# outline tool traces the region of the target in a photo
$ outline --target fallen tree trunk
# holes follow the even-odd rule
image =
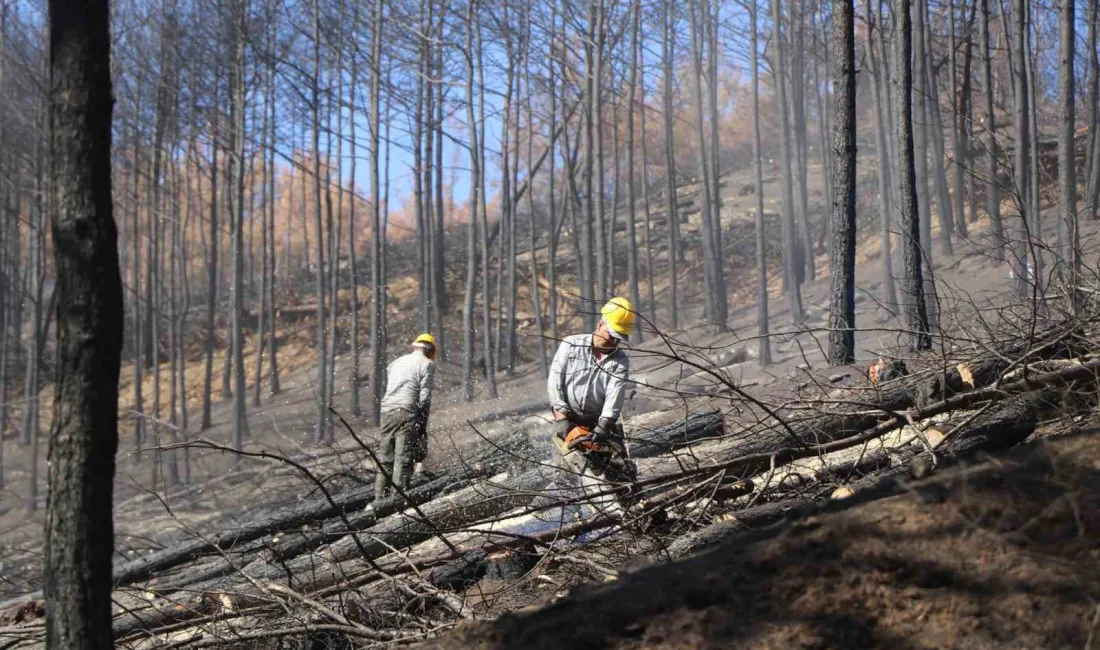
[[[504,480],[497,484],[489,482],[481,486],[475,486],[454,495],[430,504],[420,513],[405,512],[370,529],[371,541],[366,548],[373,558],[384,555],[392,548],[401,549],[424,540],[441,532],[451,532],[501,514],[525,504],[553,478],[553,471],[548,467],[540,466]],[[715,411],[650,431],[636,437],[642,444],[632,443],[631,452],[634,458],[645,458],[657,455],[666,450],[686,445],[699,439],[721,435],[723,422]],[[343,539],[329,546],[325,554],[326,559],[338,562],[354,557],[360,552],[352,539]]]
[[[361,530],[369,527],[404,508],[429,502],[445,491],[452,490],[494,469],[481,464],[460,472],[452,472],[406,492],[407,499],[398,494],[374,503],[366,508],[347,517],[350,526],[339,520],[325,522],[321,528],[311,530],[287,532],[267,546],[264,551],[266,560],[272,563],[285,561],[347,535],[352,530]]]
[[[646,458],[661,455],[706,439],[722,437],[724,430],[722,419],[718,412],[709,412],[689,417],[683,421],[652,430],[631,433],[627,438],[631,456],[635,458]]]
[[[157,573],[189,562],[199,557],[237,546],[272,534],[361,509],[373,500],[373,487],[364,487],[334,496],[334,503],[319,499],[295,506],[284,512],[264,515],[252,523],[238,529],[221,531],[202,539],[195,539],[158,551],[139,559],[124,564],[115,571],[114,582],[117,587],[148,579]]]
[[[853,478],[859,478],[865,475],[875,473],[890,467],[893,462],[890,453],[884,450],[876,449],[859,458],[831,465],[826,465],[814,472],[814,479],[819,482],[840,481],[847,481]]]
[[[321,528],[276,533],[270,542],[251,545],[220,557],[215,558],[195,569],[183,572],[174,580],[168,581],[161,587],[162,591],[178,590],[193,585],[210,581],[231,574],[241,566],[240,559],[245,558],[244,564],[248,564],[250,555],[257,555],[270,564],[280,564],[346,535],[351,531],[367,528],[383,518],[391,515],[406,507],[425,503],[437,497],[440,493],[463,485],[489,469],[482,465],[469,468],[469,475],[454,477],[451,473],[409,490],[406,494],[407,500],[398,494],[371,504],[364,509],[346,516],[347,524],[341,519],[327,521]],[[458,483],[451,483],[452,478],[457,478]]]
[[[1061,373],[1047,373],[1046,382],[1063,385],[1059,388],[1048,387],[1022,394],[1018,393],[984,412],[979,411],[935,425],[930,431],[929,443],[936,444],[935,452],[948,462],[964,459],[977,453],[1001,451],[1020,443],[1029,437],[1045,417],[1059,410],[1067,394],[1065,383],[1074,379],[1065,375],[1073,374],[1079,379],[1099,370],[1100,366],[1090,368],[1084,363]],[[802,511],[821,499],[823,493],[767,503],[733,513],[731,517],[684,535],[671,544],[662,558],[675,559],[713,545],[737,532],[771,524],[793,513]],[[931,460],[930,454],[913,452],[907,462],[895,464],[884,472],[870,475],[851,484],[845,493],[850,496],[874,489],[897,493],[897,479],[908,476],[915,459]],[[1004,391],[1011,393],[1025,382],[1014,386],[1005,386]]]
[[[995,346],[969,360],[946,368],[941,372],[901,378],[867,389],[842,391],[830,397],[802,402],[826,407],[839,406],[839,412],[806,415],[805,411],[778,414],[783,422],[768,422],[764,431],[752,431],[750,438],[736,448],[740,455],[762,454],[788,447],[820,445],[852,436],[894,418],[897,413],[945,400],[972,390],[990,386],[1000,379],[1002,374],[1022,361],[1045,360],[1070,356],[1072,349],[1066,341],[1068,333],[1051,329],[1030,340],[1011,340]]]
[[[303,593],[336,584],[346,578],[344,563],[351,560],[371,563],[397,550],[401,550],[433,538],[456,532],[493,518],[527,503],[553,479],[554,470],[546,465],[538,465],[532,469],[479,483],[380,521],[361,533],[352,531],[319,551],[281,560],[278,556],[259,557],[237,571],[242,575],[188,585],[186,591],[190,600],[193,594],[234,593],[238,601],[256,593],[256,584],[273,580],[290,584]],[[632,447],[633,456],[642,458],[704,438],[722,435],[721,416],[715,412],[697,416],[636,436],[643,443]],[[154,629],[163,625],[162,616],[181,616],[177,607],[163,603],[127,613],[115,620],[115,637],[119,638],[141,629]],[[486,458],[485,465],[492,466],[496,461],[515,463],[516,455],[511,449],[500,449],[495,460]]]
[[[358,513],[374,501],[373,485],[333,495],[331,501],[322,497],[294,506],[287,511],[265,514],[252,523],[235,530],[221,531],[204,539],[196,539],[167,548],[126,564],[116,570],[114,580],[116,586],[131,584],[145,580],[164,570],[187,563],[199,557],[238,546],[245,543],[284,531],[299,529],[303,526],[345,517],[352,513]],[[490,475],[503,469],[509,461],[507,454],[514,451],[516,436],[507,436],[503,445],[482,448],[473,457],[459,460],[441,476],[429,482],[421,480],[414,482],[415,494],[408,494],[413,503],[425,503],[451,485],[479,476]],[[400,509],[401,497],[394,497],[375,506],[376,516],[381,518]],[[279,559],[293,557],[295,549],[289,543],[285,549],[276,552]],[[299,553],[311,548],[317,538],[311,538],[298,545]],[[343,525],[341,521],[330,525],[329,529]]]
[[[972,390],[926,406],[907,409],[905,417],[897,414],[862,432],[815,446],[773,447],[768,451],[725,459],[668,476],[661,476],[639,481],[638,486],[646,486],[671,479],[703,474],[721,470],[736,476],[747,477],[760,473],[769,468],[784,465],[798,459],[830,453],[856,446],[881,437],[885,434],[910,422],[916,422],[955,411],[969,409],[987,402],[1004,400],[1014,395],[1020,395],[1042,388],[1060,388],[1064,396],[1082,382],[1092,383],[1086,392],[1092,395],[1097,394],[1097,375],[1100,371],[1100,359],[1093,359],[1085,363],[1079,363],[1054,372],[1036,373],[1015,382]]]

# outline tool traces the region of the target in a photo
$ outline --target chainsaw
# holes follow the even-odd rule
[[[620,501],[627,501],[637,477],[637,465],[626,456],[623,444],[615,445],[592,440],[592,429],[583,425],[576,425],[568,432],[564,439],[557,435],[552,436],[554,444],[563,456],[572,453],[582,454],[597,477],[608,482],[622,486],[622,493],[619,497]]]

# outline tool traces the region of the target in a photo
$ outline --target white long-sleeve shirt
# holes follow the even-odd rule
[[[381,412],[400,410],[415,414],[422,412],[426,417],[433,391],[435,364],[419,351],[415,351],[398,358],[388,366],[386,391],[381,403]]]
[[[617,422],[624,400],[626,383],[629,379],[629,359],[623,350],[617,349],[597,360],[593,349],[591,333],[566,337],[559,346],[550,368],[547,386],[551,409],[591,420],[607,418]]]

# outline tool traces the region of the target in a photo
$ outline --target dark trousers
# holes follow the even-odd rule
[[[416,418],[413,414],[398,410],[382,414],[381,429],[381,442],[378,454],[380,465],[377,469],[375,484],[375,499],[381,499],[390,494],[391,485],[387,477],[388,472],[392,478],[392,482],[403,490],[408,487],[414,463],[423,456],[420,428]]]

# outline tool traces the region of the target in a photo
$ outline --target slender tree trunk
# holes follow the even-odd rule
[[[326,403],[328,375],[327,335],[325,295],[324,254],[322,212],[320,153],[320,85],[321,69],[320,0],[314,0],[312,13],[313,25],[313,72],[311,82],[312,167],[313,185],[313,206],[315,238],[317,323],[317,391],[318,415],[316,437],[317,442],[324,442],[327,436],[329,417]]]
[[[885,62],[877,61],[874,39],[869,37],[865,43],[872,85],[876,136],[876,149],[878,168],[878,179],[881,255],[883,266],[883,303],[890,312],[896,312],[898,307],[893,267],[891,215],[891,186],[886,110],[883,94]],[[871,0],[865,0],[866,15],[872,16]],[[880,30],[885,27],[877,21],[872,27]]]
[[[45,552],[46,648],[86,649],[111,647],[111,574],[114,536],[112,514],[115,455],[118,444],[118,394],[124,314],[111,188],[111,125],[113,100],[111,95],[109,9],[107,0],[83,2],[52,0],[49,4],[50,34],[50,96],[51,188],[54,192],[53,236],[57,287],[58,357],[53,424],[50,437]]]
[[[775,59],[772,63],[772,71],[777,94],[777,105],[779,117],[782,200],[783,219],[782,217],[785,284],[792,324],[796,327],[801,326],[804,318],[802,306],[798,267],[802,262],[796,248],[797,229],[793,213],[793,195],[791,166],[790,133],[785,73],[786,68],[785,49],[782,38],[780,0],[772,0],[773,40],[775,47]]]
[[[854,13],[853,0],[835,0],[833,4],[833,37],[831,45],[834,53],[833,85],[835,98],[833,152],[835,174],[832,204],[831,301],[829,347],[829,360],[832,365],[851,363],[855,358],[855,258],[856,236],[856,97],[855,44]]]
[[[325,410],[328,415],[333,405],[336,379],[336,359],[338,351],[339,329],[339,312],[338,291],[340,284],[339,260],[342,240],[343,200],[344,196],[342,175],[343,139],[342,99],[343,95],[343,48],[337,47],[333,71],[337,81],[334,88],[330,88],[330,99],[326,117],[326,131],[328,135],[326,146],[325,187],[326,219],[328,235],[329,268],[328,283],[328,317],[331,324],[328,340],[328,378],[326,383]],[[331,416],[327,416],[326,441],[332,443],[335,437]],[[336,158],[332,157],[333,135],[337,143]],[[333,209],[333,193],[337,196],[337,207]],[[334,130],[332,124],[334,118],[338,124]],[[341,32],[336,37],[339,42],[343,37]]]
[[[191,176],[192,169],[196,166],[192,159],[194,155],[194,143],[192,139],[183,168],[184,195],[186,203],[182,222],[176,232],[176,249],[178,253],[177,260],[182,304],[177,314],[177,381],[180,393],[179,408],[180,438],[183,443],[189,442],[189,411],[187,401],[186,369],[187,365],[187,337],[186,326],[191,306],[190,284],[188,274],[188,228],[192,221],[193,209],[196,199]],[[190,483],[191,473],[189,449],[185,446],[182,450],[182,460],[181,481],[185,484]],[[191,134],[198,133],[197,125],[192,123]]]
[[[382,309],[383,323],[386,322],[386,313],[388,297],[386,282],[388,276],[388,226],[389,222],[390,169],[392,142],[391,136],[393,92],[392,76],[393,60],[387,65],[385,86],[387,90],[385,94],[385,103],[383,111],[385,142],[383,164],[381,225],[382,247],[381,274],[383,280],[382,293]]]
[[[769,327],[767,266],[764,211],[762,163],[759,104],[758,3],[754,0],[750,0],[749,5],[750,70],[751,74],[753,135],[752,148],[756,203],[755,210],[755,233],[757,276],[757,308],[758,363],[763,367],[771,364]]]
[[[1045,293],[1045,271],[1042,250],[1046,248],[1042,223],[1039,151],[1040,141],[1037,122],[1038,100],[1039,95],[1035,71],[1036,60],[1039,56],[1036,45],[1032,41],[1030,28],[1027,37],[1028,43],[1026,61],[1027,84],[1029,89],[1028,116],[1028,126],[1031,145],[1029,149],[1029,167],[1030,181],[1027,195],[1029,203],[1028,246],[1028,258],[1032,269],[1031,276],[1036,285],[1041,301]],[[1030,26],[1033,22],[1031,12],[1031,2],[1027,3],[1027,21]]]
[[[1030,175],[1028,165],[1029,160],[1028,89],[1026,69],[1027,43],[1026,0],[1013,0],[1013,32],[1012,75],[1015,90],[1013,112],[1014,138],[1014,174],[1015,196],[1018,209],[1018,218],[1015,223],[1012,246],[1013,258],[1014,290],[1019,297],[1027,295],[1031,278],[1027,266],[1029,247],[1027,239],[1028,200]]]
[[[277,324],[275,303],[276,271],[275,228],[276,199],[275,180],[276,167],[275,162],[277,138],[276,133],[276,103],[273,99],[268,105],[268,148],[266,152],[268,158],[267,195],[268,199],[266,206],[267,229],[269,233],[269,278],[266,284],[268,293],[268,307],[270,371],[269,395],[276,395],[281,392],[279,377]],[[268,92],[275,96],[276,62],[273,58],[269,65],[266,81]],[[289,188],[287,222],[287,237],[289,237],[291,221],[290,212],[294,209],[292,172],[286,181]],[[277,38],[278,26],[273,11],[269,21],[271,28],[270,44],[273,48]],[[286,243],[286,261],[283,272],[289,275],[291,266],[289,262],[290,244],[288,239]],[[261,382],[258,375],[257,383]]]
[[[510,41],[506,52],[507,68],[503,112],[501,122],[501,191],[498,227],[496,269],[496,292],[495,307],[496,317],[493,354],[496,368],[508,370],[505,355],[505,315],[504,298],[506,279],[506,268],[511,268],[511,262],[506,262],[509,253],[508,240],[510,236],[511,201],[510,142],[511,133],[510,126],[514,77]],[[508,3],[504,3],[505,17],[506,19]]]
[[[550,132],[549,148],[551,152],[550,157],[548,192],[549,213],[550,221],[548,229],[548,254],[547,277],[549,289],[548,298],[550,338],[554,341],[558,341],[558,309],[556,272],[557,258],[557,247],[559,242],[558,225],[564,221],[564,210],[568,200],[563,202],[563,217],[556,222],[556,186],[555,182],[557,133],[557,97],[555,69],[553,60],[555,56],[564,57],[562,50],[554,50],[557,37],[557,4],[552,2],[549,49],[550,55],[547,59],[547,73],[550,108],[549,120]]]
[[[964,194],[964,170],[968,165],[965,143],[965,132],[966,126],[963,121],[965,113],[962,105],[965,99],[960,97],[957,56],[956,8],[954,0],[949,0],[948,5],[949,45],[949,73],[946,80],[949,85],[949,94],[954,117],[951,121],[954,158],[951,165],[952,173],[952,184],[953,214],[955,218],[955,225],[964,239],[967,234],[967,225],[965,217]]]
[[[420,42],[420,61],[422,81],[418,82],[418,99],[421,94],[419,88],[423,87],[423,99],[419,102],[416,128],[418,149],[422,148],[422,154],[416,172],[420,177],[418,204],[418,254],[421,264],[418,287],[423,297],[422,331],[430,331],[435,318],[436,303],[434,294],[432,244],[433,233],[432,172],[434,141],[431,122],[434,111],[434,101],[435,87],[429,82],[432,73],[430,36],[434,19],[434,4],[429,1],[422,11],[426,10],[426,17],[422,28],[424,36]]]
[[[383,0],[374,0],[372,23],[370,107],[370,134],[372,222],[372,286],[371,332],[372,398],[370,406],[371,423],[376,426],[380,423],[380,409],[385,387],[384,375],[385,363],[385,279],[383,271],[384,245],[385,232],[382,226],[380,203],[380,156],[381,150],[380,129],[381,78],[383,9]]]
[[[45,268],[45,234],[46,216],[45,195],[49,190],[50,179],[45,178],[48,173],[46,155],[36,137],[34,158],[35,176],[35,198],[33,202],[33,219],[28,225],[27,248],[30,260],[28,293],[32,302],[31,322],[33,337],[31,346],[26,353],[24,393],[23,435],[31,443],[30,480],[26,503],[28,511],[36,511],[39,491],[40,402],[40,369],[42,362],[44,339],[43,323]],[[46,116],[35,117],[35,126],[41,128],[45,126]],[[50,104],[49,109],[54,111],[54,105]]]
[[[627,151],[627,232],[628,236],[627,253],[627,280],[631,304],[637,309],[641,306],[639,287],[636,224],[637,219],[636,206],[637,197],[635,183],[636,172],[635,163],[635,122],[634,118],[637,102],[638,50],[638,42],[640,19],[640,0],[633,0],[630,10],[631,31],[630,48],[629,96],[626,119],[627,139],[626,145]]]
[[[419,310],[419,329],[427,332],[430,328],[431,311],[429,279],[430,271],[428,267],[430,263],[426,254],[429,235],[426,216],[427,208],[424,196],[424,184],[426,177],[423,171],[424,165],[423,147],[424,131],[424,112],[428,73],[426,69],[426,38],[420,38],[418,49],[418,69],[412,138],[413,162],[413,200],[416,219],[417,291]],[[420,3],[419,10],[420,30],[425,34],[429,31],[425,24],[427,5]]]
[[[701,215],[701,227],[706,317],[720,324],[719,329],[724,325],[724,318],[720,322],[717,301],[718,285],[716,252],[714,248],[714,219],[711,209],[711,179],[707,163],[707,149],[704,134],[703,115],[704,100],[702,86],[704,82],[702,68],[703,55],[701,42],[703,29],[699,14],[703,13],[702,7],[696,6],[703,0],[692,0],[688,3],[691,26],[692,60],[692,85],[694,96],[694,118],[695,146],[699,191],[698,198]]]
[[[260,137],[261,177],[260,181],[264,211],[261,215],[262,220],[260,225],[261,241],[260,305],[257,314],[258,330],[256,336],[256,367],[252,402],[254,407],[260,407],[263,382],[263,361],[267,338],[268,293],[269,235],[266,217],[268,206],[274,199],[273,194],[268,192],[268,177],[274,174],[274,168],[269,166],[265,149],[270,117],[269,107],[271,103],[271,87],[266,87],[264,93],[262,110],[263,114]],[[253,208],[251,222],[255,221],[255,201],[253,201]],[[256,192],[253,186],[253,197]],[[270,21],[270,15],[265,17]],[[273,231],[269,236],[274,236]]]
[[[812,83],[818,118],[818,131],[823,173],[823,183],[826,196],[833,196],[833,180],[834,172],[832,168],[833,161],[829,151],[827,140],[832,118],[826,102],[822,96],[822,84],[819,79],[819,63],[815,60],[812,66]],[[824,19],[817,20],[820,1],[815,4],[814,18],[816,22],[822,23],[821,28],[820,49],[823,59],[830,60],[826,41]],[[822,221],[822,235],[823,239],[831,227],[831,221],[827,215]],[[819,40],[816,25],[812,28],[814,41],[813,48],[815,55],[819,50]],[[825,246],[823,240],[821,246]]]
[[[997,160],[997,148],[995,127],[994,92],[990,43],[990,19],[989,0],[977,0],[980,4],[980,44],[982,63],[982,91],[984,106],[984,118],[985,146],[988,180],[986,208],[990,218],[990,233],[993,258],[1002,262],[1005,258],[1005,238],[1000,213],[999,171]]]
[[[292,276],[295,262],[292,262],[291,243],[296,204],[295,194],[297,167],[297,162],[291,152],[286,176],[287,200],[286,217],[283,242],[284,246],[282,271],[288,282]],[[274,148],[274,136],[272,139]],[[300,268],[300,262],[296,268]]]
[[[476,207],[480,213],[481,273],[484,292],[483,309],[484,364],[485,379],[490,398],[494,399],[498,397],[495,376],[496,368],[492,345],[489,270],[489,244],[485,170],[486,166],[485,141],[484,130],[478,141],[477,155],[479,156],[478,168],[483,171],[478,176],[479,187],[477,194],[478,200]],[[478,124],[485,125],[485,100],[486,86],[484,80],[484,71],[480,6],[477,0],[469,0],[475,5],[470,9],[473,14],[476,43],[472,51],[477,53],[478,97]]]
[[[915,86],[915,148],[919,218],[921,226],[921,247],[922,255],[925,305],[930,327],[935,327],[938,320],[937,302],[935,296],[933,265],[933,243],[931,225],[931,195],[928,190],[932,172],[929,163],[928,146],[931,138],[929,133],[932,121],[930,78],[927,52],[929,48],[926,33],[927,0],[918,0],[914,10],[916,15],[913,38],[916,42],[913,65],[913,74]],[[938,169],[942,167],[942,156],[934,166]]]
[[[440,82],[437,94],[434,134],[436,138],[434,173],[435,177],[434,189],[435,193],[435,226],[433,231],[432,246],[433,274],[432,279],[436,304],[432,329],[437,340],[439,360],[447,360],[447,349],[446,333],[443,324],[443,314],[451,308],[450,301],[445,282],[445,223],[443,191],[443,166],[445,85]],[[436,75],[442,78],[444,71],[443,31],[445,19],[442,15],[438,21],[436,55]]]
[[[792,49],[788,51],[786,76],[788,97],[793,121],[791,132],[793,136],[792,167],[794,174],[791,182],[795,183],[797,191],[797,222],[799,242],[802,253],[800,263],[804,266],[799,275],[799,283],[816,278],[815,251],[809,219],[807,164],[808,144],[807,125],[805,113],[805,88],[804,33],[803,0],[798,0],[790,3],[789,27],[791,36],[795,39]]]
[[[893,62],[891,58],[891,49],[888,44],[892,37],[896,37],[898,20],[892,4],[888,2],[879,2],[877,8],[877,15],[878,21],[883,27],[879,32],[879,49],[882,59],[881,69],[883,82],[882,91],[885,107],[884,117],[888,120],[892,117],[897,115],[897,103],[894,92],[895,86],[893,78]],[[892,166],[898,158],[897,143],[894,137],[892,126],[887,126],[888,159]],[[891,7],[889,29],[887,29],[887,16],[882,9],[884,4]],[[891,183],[889,190],[892,201],[891,206],[895,198],[895,184]],[[895,169],[894,174],[898,173]]]
[[[899,0],[896,14],[897,26],[895,33],[896,53],[894,57],[896,91],[900,106],[895,132],[899,157],[897,167],[898,172],[899,218],[905,275],[903,290],[911,350],[931,349],[930,329],[925,302],[920,224],[918,218],[918,194],[915,182],[916,178],[913,126],[913,67],[912,44],[915,28],[913,24],[910,0]]]
[[[173,154],[169,172],[172,221],[168,235],[171,239],[169,246],[170,256],[168,262],[168,314],[169,348],[170,359],[169,374],[169,425],[168,430],[170,445],[174,448],[167,452],[168,486],[177,486],[180,482],[180,478],[177,454],[174,447],[179,441],[178,399],[183,396],[183,385],[177,383],[177,367],[181,361],[178,343],[178,304],[179,292],[176,272],[179,253],[177,232],[181,224],[179,170],[179,162]],[[173,141],[178,141],[178,137],[173,137]]]
[[[356,222],[356,194],[354,190],[357,169],[358,151],[356,106],[359,56],[357,47],[352,53],[350,75],[350,102],[348,112],[350,124],[350,176],[353,190],[348,208],[349,234],[348,238],[350,275],[349,280],[350,304],[351,309],[350,344],[352,359],[352,366],[349,378],[350,408],[352,415],[358,418],[362,415],[362,409],[360,392],[361,362],[361,354],[359,320],[359,301],[358,297],[359,275],[356,242],[359,232]],[[352,34],[358,34],[360,30],[360,17],[357,5],[354,11]]]
[[[604,0],[590,0],[594,8],[593,45],[594,55],[591,69],[587,70],[592,88],[590,96],[591,103],[590,114],[594,124],[595,169],[594,174],[595,187],[593,197],[595,205],[595,227],[596,299],[599,303],[610,297],[608,293],[608,272],[612,251],[606,249],[603,235],[607,219],[605,214],[604,195],[605,182],[604,173],[603,126],[603,53],[605,41],[605,13]],[[584,310],[591,322],[589,329],[595,329],[595,313],[600,305],[590,302]]]
[[[641,93],[638,106],[640,126],[642,177],[642,193],[644,220],[646,269],[647,299],[645,309],[650,318],[654,317],[656,309],[655,288],[655,273],[653,255],[656,244],[652,238],[649,174],[649,161],[647,141],[645,90],[645,67],[643,61],[639,68],[638,74]],[[639,327],[636,331],[640,342],[644,336],[643,328]],[[639,47],[639,57],[644,46],[640,42]]]
[[[497,323],[498,331],[498,346],[503,345],[503,368],[508,376],[514,375],[516,340],[515,336],[517,285],[517,218],[518,206],[512,199],[512,190],[515,186],[519,163],[519,138],[520,76],[517,71],[519,54],[509,51],[509,85],[505,100],[505,121],[502,127],[505,135],[503,150],[504,163],[503,168],[502,201],[503,205],[501,239],[506,269],[506,315],[502,314]],[[500,339],[502,322],[505,326],[504,341]],[[505,3],[505,20],[508,20],[508,3]],[[507,224],[507,249],[503,238]],[[515,149],[515,160],[510,163],[511,153]],[[510,49],[512,39],[506,38]]]
[[[1059,80],[1062,124],[1059,153],[1061,219],[1058,223],[1058,236],[1059,274],[1067,289],[1071,311],[1077,313],[1079,306],[1078,286],[1080,269],[1079,250],[1080,245],[1077,224],[1075,133],[1075,88],[1074,71],[1075,29],[1075,0],[1062,0],[1060,27],[1061,56]]]
[[[708,71],[709,137],[709,154],[712,196],[710,201],[714,235],[713,244],[716,262],[715,273],[716,285],[715,289],[716,313],[715,321],[721,333],[729,331],[728,319],[729,309],[725,269],[725,256],[721,214],[723,202],[721,194],[721,170],[722,166],[718,126],[720,118],[718,106],[719,79],[718,74],[718,29],[721,18],[720,13],[721,0],[704,0],[707,30],[709,36],[708,59]]]
[[[961,84],[961,111],[958,118],[959,126],[961,156],[959,161],[967,186],[969,213],[968,218],[962,214],[956,214],[959,232],[965,237],[969,238],[969,224],[978,218],[978,201],[976,189],[977,178],[975,157],[973,156],[974,112],[973,79],[974,29],[978,0],[974,0],[971,6],[970,15],[967,21],[963,63],[963,74]]]
[[[244,180],[245,172],[245,85],[246,81],[245,48],[246,0],[237,0],[234,4],[234,59],[235,73],[231,81],[234,93],[231,103],[234,139],[234,153],[230,160],[234,185],[233,192],[234,203],[232,243],[233,248],[231,345],[233,354],[233,413],[232,432],[234,449],[242,449],[247,427],[245,373],[243,354],[243,342],[244,240],[243,229],[245,202]],[[235,469],[241,466],[241,457],[236,456]]]
[[[611,130],[612,174],[612,190],[606,220],[606,239],[608,295],[612,296],[619,295],[618,285],[616,279],[616,260],[615,235],[617,227],[621,181],[621,173],[618,126],[620,122],[620,103],[617,98],[611,105],[611,122],[613,126]],[[611,85],[616,85],[615,74],[611,72]]]
[[[219,280],[223,286],[229,286],[228,297],[229,321],[225,341],[225,353],[223,358],[220,395],[222,400],[232,399],[232,366],[234,358],[233,354],[232,321],[232,255],[233,241],[232,236],[235,231],[234,217],[236,212],[235,199],[235,183],[233,159],[235,152],[235,139],[233,114],[229,115],[228,149],[225,153],[227,161],[224,167],[225,173],[223,179],[225,190],[222,194],[223,202],[222,209],[228,220],[228,238],[222,237],[220,231],[215,246],[224,247],[223,258],[227,263],[222,265]],[[232,74],[230,74],[229,100],[231,105],[233,99]],[[226,279],[227,268],[229,275]]]
[[[152,487],[156,489],[157,479],[161,472],[161,409],[160,332],[163,304],[161,287],[162,283],[162,188],[164,135],[169,111],[169,106],[167,70],[171,67],[170,54],[165,50],[161,57],[162,70],[158,80],[155,101],[155,120],[149,194],[149,213],[146,276],[146,325],[148,336],[146,351],[146,359],[153,371],[153,388],[152,403],[154,461],[152,469]],[[168,50],[168,46],[162,32],[161,49]]]
[[[213,372],[213,357],[215,345],[215,318],[217,310],[218,249],[217,242],[219,234],[218,219],[218,197],[217,186],[219,173],[217,164],[218,144],[218,128],[217,111],[213,111],[213,116],[210,146],[211,152],[211,173],[209,219],[209,259],[207,269],[207,307],[206,322],[207,336],[205,354],[205,362],[202,413],[200,430],[207,430],[211,425],[211,403]],[[135,438],[140,438],[139,424],[135,424]],[[215,92],[214,103],[217,104],[217,84],[215,83]],[[135,321],[135,337],[139,326]],[[134,288],[136,292],[136,270],[135,272]],[[135,249],[135,263],[138,257]],[[136,385],[140,385],[139,381],[135,379]],[[139,373],[135,366],[135,374]]]
[[[669,316],[670,327],[674,329],[679,328],[679,316],[678,275],[677,262],[679,258],[679,216],[677,206],[675,154],[673,136],[673,104],[672,100],[674,65],[675,35],[675,4],[665,1],[662,5],[663,11],[663,107],[666,180],[666,217],[668,225]]]
[[[925,129],[930,136],[934,160],[933,169],[933,180],[939,207],[937,216],[940,224],[940,232],[939,237],[942,254],[953,255],[952,239],[954,234],[954,221],[952,203],[945,168],[947,161],[944,138],[944,122],[941,115],[936,68],[934,60],[933,45],[926,0],[924,2],[925,39],[927,59],[925,65],[925,80],[928,97],[926,105],[929,121]]]
[[[924,26],[925,18],[924,0],[916,0],[913,9],[914,14],[912,39],[914,48],[912,71],[915,86],[913,95],[914,131],[914,152],[916,168],[916,181],[921,237],[920,241],[925,269],[925,281],[928,282],[932,266],[931,204],[929,200],[929,169],[927,152],[929,115],[927,104],[928,98],[926,66],[928,58],[925,51]],[[925,293],[927,298],[928,293],[926,285]]]
[[[1088,194],[1086,204],[1090,220],[1095,220],[1100,214],[1100,134],[1100,72],[1100,48],[1098,48],[1098,31],[1100,31],[1100,0],[1088,0],[1087,35],[1087,47],[1089,63],[1088,119],[1089,139],[1087,154],[1087,176],[1086,181]]]
[[[134,377],[133,432],[134,451],[131,465],[136,466],[140,462],[145,438],[145,429],[143,385],[142,304],[140,289],[141,268],[139,187],[141,162],[141,137],[136,119],[132,129],[132,143],[133,151],[131,175],[132,244],[131,276]],[[216,311],[214,306],[216,287],[215,278],[217,262],[217,250],[213,247],[208,264],[211,276],[208,292],[208,331],[207,352],[208,356],[207,373],[208,379],[211,373],[214,338],[213,318]],[[211,169],[214,176],[210,194],[216,194],[216,170],[217,164],[216,149],[217,125],[213,123]],[[204,402],[204,428],[209,426],[209,378]],[[211,231],[212,237],[216,226],[216,207],[211,198]],[[142,87],[139,81],[137,88],[135,106],[140,108]]]
[[[583,120],[582,146],[584,153],[583,168],[581,174],[583,178],[583,214],[579,220],[581,230],[574,232],[580,243],[580,255],[578,270],[581,280],[581,302],[580,309],[584,329],[594,329],[596,320],[593,315],[595,298],[597,292],[596,273],[602,273],[603,260],[598,257],[599,251],[593,251],[593,231],[596,218],[593,191],[593,184],[595,149],[593,138],[594,122],[597,118],[598,105],[594,97],[594,52],[596,16],[596,3],[600,0],[588,0],[588,30],[584,45],[584,80],[582,92]]]
[[[303,269],[308,273],[311,268],[310,257],[308,218],[310,211],[308,207],[309,194],[308,181],[307,163],[306,152],[309,150],[307,142],[307,128],[303,125],[301,143],[302,160],[301,183],[301,206],[300,211],[301,219],[303,262]]]
[[[530,223],[529,235],[530,269],[531,280],[530,286],[536,329],[535,335],[538,339],[540,373],[542,377],[548,376],[548,364],[543,316],[540,291],[538,263],[536,254],[537,232],[534,193],[533,189],[527,192]],[[531,82],[529,54],[524,54],[524,65],[528,91],[526,97],[527,129],[527,164],[529,184],[533,184],[534,179],[533,164],[534,160],[533,149],[534,130],[532,104],[531,100],[534,89]]]
[[[463,353],[462,380],[464,401],[469,402],[473,400],[473,364],[475,336],[474,315],[477,274],[477,240],[478,220],[477,216],[481,184],[479,159],[478,124],[476,119],[474,102],[473,19],[477,7],[476,0],[469,0],[466,21],[466,71],[467,75],[465,87],[466,95],[466,120],[469,132],[470,172],[469,224],[467,230],[467,263],[466,286],[463,310]]]

